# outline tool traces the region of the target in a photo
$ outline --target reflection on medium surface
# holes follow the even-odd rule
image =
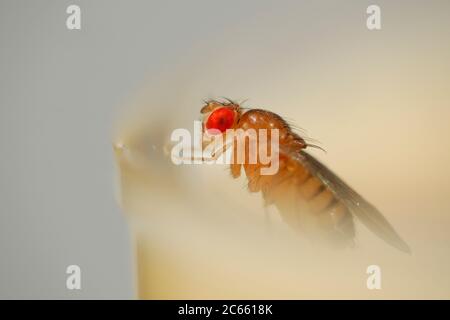
[[[391,209],[423,204],[419,201],[395,202],[388,196],[379,205],[412,246],[412,255],[403,254],[390,247],[371,234],[360,223],[356,223],[357,233],[355,248],[343,250],[330,250],[314,245],[284,224],[275,208],[270,209],[270,222],[266,220],[261,195],[247,192],[245,179],[233,180],[226,165],[173,165],[165,149],[171,128],[154,119],[131,123],[119,132],[114,147],[120,180],[120,202],[129,219],[135,244],[138,297],[143,298],[284,298],[292,299],[319,298],[440,298],[448,296],[446,281],[433,281],[432,276],[439,274],[441,280],[446,278],[448,236],[440,232],[431,213],[428,220],[416,213],[409,214]],[[367,277],[366,270],[369,265],[379,265],[382,273],[382,290],[368,290],[366,284]],[[367,183],[374,186],[368,189],[383,194],[382,177],[370,172]]]

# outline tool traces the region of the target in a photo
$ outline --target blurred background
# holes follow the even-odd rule
[[[187,297],[342,298],[450,298],[450,198],[449,136],[450,96],[450,2],[444,1],[253,1],[0,1],[0,150],[0,298],[134,298],[139,275],[141,297]],[[268,238],[263,227],[260,197],[245,192],[245,181],[232,181],[224,167],[174,167],[163,153],[163,146],[172,128],[192,128],[192,121],[198,118],[203,99],[222,97],[247,100],[245,106],[266,108],[288,118],[321,142],[327,153],[311,152],[379,208],[413,249],[410,256],[395,251],[358,225],[357,248],[343,252],[321,252],[307,246],[302,239],[292,236],[276,220]],[[151,146],[142,169],[127,166],[137,160],[112,149],[112,142]],[[383,290],[367,291],[365,270],[370,263],[381,266]],[[82,269],[82,290],[66,290],[66,266],[77,263]],[[366,9],[371,3],[381,6],[382,30],[369,31],[366,26]],[[73,3],[81,7],[81,30],[66,29],[66,8]],[[145,110],[145,121],[135,126],[124,119],[133,110]],[[238,287],[241,278],[247,278],[254,286]],[[133,223],[139,212],[148,223]],[[187,267],[174,270],[166,267],[175,265]],[[134,262],[138,256],[145,270]],[[203,282],[222,276],[221,281]]]

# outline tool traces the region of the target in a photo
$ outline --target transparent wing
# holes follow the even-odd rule
[[[379,237],[394,247],[406,253],[412,253],[406,242],[402,240],[398,234],[384,216],[373,206],[324,165],[308,153],[302,151],[294,157],[315,176],[322,181],[337,198],[347,207],[350,212],[362,222],[365,226]]]

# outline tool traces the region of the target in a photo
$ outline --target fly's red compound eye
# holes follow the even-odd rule
[[[213,129],[218,130],[223,133],[224,132],[228,129],[232,127],[235,119],[235,111],[229,108],[223,107],[215,110],[211,113],[207,120],[205,125],[207,130],[209,130]]]

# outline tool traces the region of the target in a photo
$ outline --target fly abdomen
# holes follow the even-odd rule
[[[296,213],[301,217],[301,229],[311,234],[311,238],[321,241],[329,242],[333,247],[344,247],[351,246],[355,235],[354,228],[353,217],[345,205],[337,199],[334,193],[321,181],[316,177],[308,174],[308,178],[297,185],[298,202],[304,204],[301,206],[297,206],[300,210]]]

